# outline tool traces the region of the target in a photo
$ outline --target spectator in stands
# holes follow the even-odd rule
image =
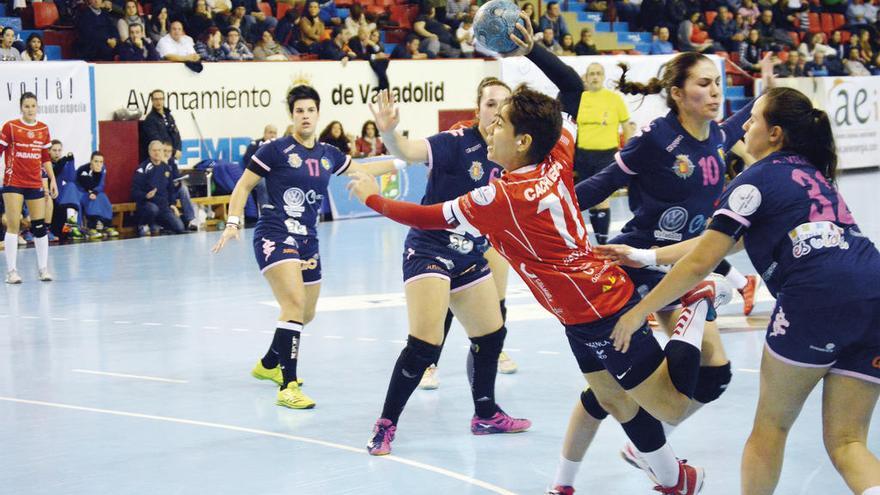
[[[64,154],[62,141],[52,140],[50,144],[49,154],[59,193],[55,199],[52,208],[52,213],[50,217],[48,208],[46,217],[51,223],[50,230],[58,237],[67,237],[80,240],[83,236],[78,227],[79,209],[79,196],[75,183],[76,168],[73,153]]]
[[[195,39],[202,40],[210,27],[215,26],[211,10],[205,0],[196,0],[192,11],[187,18],[187,24],[186,28],[190,35]]]
[[[428,4],[422,4],[421,13],[413,24],[413,32],[421,38],[421,50],[426,52],[433,58],[441,55],[448,58],[457,58],[461,52],[456,46],[457,42],[451,31],[450,27],[436,20],[436,8]]]
[[[446,0],[445,23],[449,25],[454,29],[457,29],[464,20],[469,16],[470,4],[471,4],[470,0]]]
[[[548,2],[545,14],[541,16],[539,21],[538,30],[542,32],[548,28],[552,29],[554,40],[557,42],[561,41],[563,35],[570,33],[565,21],[561,14],[560,7],[557,1]]]
[[[617,0],[614,2],[618,20],[628,23],[633,26],[637,25],[642,0]]]
[[[123,15],[116,23],[119,40],[121,43],[126,41],[129,37],[129,26],[132,24],[139,24],[146,30],[146,19],[139,15],[137,0],[125,0]]]
[[[795,44],[789,35],[787,28],[781,28],[771,9],[764,9],[758,21],[753,27],[757,28],[765,44],[771,49],[778,51],[785,47],[794,48]]]
[[[875,57],[875,58],[870,65],[870,69],[872,76],[876,76],[880,75],[880,53],[878,53]]]
[[[656,32],[656,27],[667,24],[665,20],[665,0],[643,0],[641,4],[638,16],[637,23],[642,30],[649,32]]]
[[[232,0],[233,11],[238,11],[237,16],[243,12],[243,18],[244,24],[239,26],[242,31],[242,35],[248,43],[257,43],[263,31],[268,30],[273,31],[277,25],[277,19],[271,15],[267,16],[258,6],[258,0]]]
[[[170,142],[173,148],[175,159],[179,159],[182,155],[181,148],[181,137],[174,118],[170,110],[165,105],[165,93],[161,90],[155,89],[150,94],[152,109],[146,116],[141,124],[140,132],[145,144],[149,145],[152,141],[165,142]]]
[[[673,29],[677,30],[681,24],[689,19],[689,8],[684,0],[667,0],[664,15],[666,25]]]
[[[336,7],[335,0],[319,0],[320,6],[319,17],[325,25],[329,28],[342,25],[342,19]]]
[[[468,58],[473,58],[476,49],[473,26],[473,19],[469,16],[462,19],[456,30],[456,37],[460,47],[463,57]]]
[[[189,190],[185,182],[186,178],[181,175],[177,161],[174,156],[171,142],[163,142],[163,154],[165,163],[169,166],[171,173],[172,187],[174,194],[170,199],[172,210],[181,220],[188,231],[197,231],[198,227],[195,217],[195,213]],[[181,206],[179,212],[175,204],[179,202]]]
[[[132,24],[128,29],[129,36],[127,40],[120,44],[118,52],[120,61],[156,61],[160,59],[153,42],[148,38],[144,38],[144,26],[141,24]]]
[[[241,164],[243,168],[246,168],[250,162],[252,156],[257,150],[261,146],[267,142],[277,138],[278,133],[277,126],[269,124],[264,127],[264,129],[262,137],[254,140],[249,144],[245,151]]]
[[[311,51],[311,46],[320,41],[324,31],[324,23],[319,19],[320,5],[316,0],[310,0],[307,4],[306,13],[300,19],[299,29],[301,35],[299,51],[304,53]]]
[[[352,146],[351,141],[345,132],[342,125],[339,121],[331,121],[321,133],[319,137],[320,142],[333,145],[345,154],[352,154]]]
[[[876,10],[874,10],[874,17],[869,17],[869,9],[864,0],[851,0],[846,10],[846,19],[849,28],[868,25],[870,22],[876,18]]]
[[[88,7],[81,11],[76,21],[78,52],[80,57],[89,61],[110,61],[114,60],[115,50],[118,42],[116,25],[109,14],[101,8],[101,0],[88,0]]]
[[[270,30],[263,30],[259,39],[254,47],[253,54],[255,60],[278,61],[288,61],[290,55],[284,47],[277,43]]]
[[[348,48],[355,54],[355,58],[362,60],[371,60],[375,58],[381,59],[389,57],[382,51],[382,48],[372,39],[372,35],[375,31],[378,38],[378,32],[367,27],[362,27],[359,32],[357,37],[353,38],[348,41]]]
[[[602,18],[607,20],[609,18],[608,11],[608,0],[587,0],[585,10],[602,14]]]
[[[175,62],[196,62],[200,60],[199,55],[196,53],[193,39],[185,33],[183,25],[181,21],[175,20],[171,22],[168,35],[164,36],[157,44],[157,51],[162,59]]]
[[[772,6],[773,16],[776,26],[782,30],[794,32],[798,31],[797,23],[799,22],[799,15],[803,12],[808,12],[808,4],[799,2],[801,0],[793,0],[798,5],[792,5],[792,0],[776,0]]]
[[[286,48],[288,52],[295,55],[300,53],[297,45],[301,37],[299,30],[299,14],[296,8],[290,8],[279,21],[274,32],[277,42]]]
[[[562,40],[560,43],[561,55],[566,56],[575,56],[576,54],[574,50],[575,45],[571,34],[563,35]]]
[[[804,62],[799,51],[789,51],[787,60],[783,63],[778,64],[774,68],[774,74],[778,77],[782,78],[791,77],[805,77],[804,68]]]
[[[842,42],[842,35],[840,30],[835,30],[832,34],[828,46],[836,52],[833,56],[841,60],[846,59],[848,55],[849,50],[847,47],[847,45]]]
[[[535,8],[533,3],[531,3],[531,0],[525,0],[522,5],[522,12],[528,16],[533,26],[538,26],[538,20],[535,13]]]
[[[223,41],[219,28],[215,26],[210,26],[195,45],[195,49],[201,60],[205,62],[211,62],[227,60],[225,52],[222,47]]]
[[[26,44],[26,50],[21,53],[21,59],[25,61],[45,61],[47,60],[43,45],[43,41],[39,34],[35,33],[31,33],[28,37]]]
[[[405,42],[397,45],[393,50],[391,54],[391,59],[412,59],[416,60],[429,58],[428,54],[420,51],[421,41],[418,36],[411,32],[405,39]]]
[[[349,38],[347,29],[341,25],[332,27],[331,38],[320,42],[314,46],[313,53],[317,54],[320,60],[333,60],[346,62],[349,60],[357,58],[357,54],[348,47]]]
[[[554,37],[554,33],[552,28],[548,27],[542,31],[541,36],[536,42],[537,43],[543,46],[543,47],[557,55],[561,54],[561,47]]]
[[[745,43],[741,44],[739,54],[740,58],[739,65],[745,70],[752,72],[756,72],[760,71],[760,62],[766,49],[765,41],[760,36],[759,31],[755,28],[751,28]]]
[[[658,27],[657,35],[653,38],[649,54],[653,55],[658,54],[671,54],[675,52],[672,44],[669,40],[670,34],[669,28],[665,26]]]
[[[826,56],[833,56],[837,53],[834,49],[824,44],[824,34],[820,32],[811,35],[807,38],[808,42],[803,42],[798,46],[798,50],[805,61],[810,61],[814,59],[815,52],[820,51]]]
[[[349,15],[345,20],[345,28],[348,34],[348,38],[351,39],[357,37],[361,29],[367,29],[368,33],[371,31],[376,29],[376,24],[368,21],[362,7],[359,3],[356,3],[351,6]]]
[[[226,40],[222,46],[225,60],[254,60],[254,55],[241,38],[240,30],[234,27],[230,27],[226,34]]]
[[[131,194],[136,203],[136,218],[139,236],[159,235],[159,226],[178,234],[184,232],[184,226],[181,220],[176,216],[171,208],[171,201],[176,195],[171,175],[171,168],[164,160],[164,153],[162,141],[154,140],[149,143],[148,150],[148,158],[136,169],[132,183]]]
[[[872,41],[870,31],[865,29],[859,32],[859,38],[860,58],[865,61],[870,61],[874,59],[875,49],[874,43]]]
[[[363,125],[361,135],[357,139],[355,144],[356,150],[353,156],[358,157],[372,157],[387,154],[387,150],[379,135],[374,121],[368,120]]]
[[[80,200],[80,206],[86,220],[87,238],[96,240],[105,237],[118,237],[118,233],[111,225],[113,213],[110,201],[104,191],[106,179],[106,173],[104,163],[104,157],[98,150],[91,154],[90,162],[76,169],[76,184],[81,195]]]
[[[722,5],[718,7],[718,13],[714,21],[710,26],[709,35],[719,46],[719,48],[729,52],[738,52],[740,44],[744,41],[745,37],[737,28],[736,22],[733,15],[726,5]]]
[[[739,9],[737,13],[743,16],[744,21],[747,26],[750,27],[756,23],[761,14],[761,12],[752,0],[743,0],[742,5]]]
[[[861,52],[860,47],[860,43],[858,35],[852,35],[849,40],[845,49],[845,53],[849,53],[851,49],[855,48]],[[863,62],[867,62],[867,60],[862,60]],[[800,45],[803,46],[803,43]]]
[[[813,60],[805,64],[804,70],[806,75],[812,77],[818,77],[829,76],[830,74],[827,62],[825,59],[825,53],[816,49],[813,55]]]
[[[149,23],[147,32],[149,37],[154,45],[158,43],[164,36],[168,35],[170,26],[168,10],[166,7],[162,7],[156,12],[154,12]]]
[[[695,51],[703,53],[712,53],[713,40],[709,39],[708,34],[699,27],[700,12],[692,12],[690,16],[679,24],[677,32],[677,47],[679,51]]]
[[[867,69],[863,63],[862,63],[859,50],[852,49],[848,57],[843,60],[844,69],[847,75],[852,76],[870,76],[871,72]]]
[[[595,41],[594,42],[593,29],[585,27],[581,29],[580,40],[574,47],[574,51],[576,55],[598,55],[599,53]]]

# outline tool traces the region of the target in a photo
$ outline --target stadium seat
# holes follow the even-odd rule
[[[841,42],[846,45],[849,41],[852,35],[850,31],[842,30],[841,33]]]
[[[271,5],[265,2],[258,2],[258,7],[263,14],[267,17],[273,17],[272,11],[271,9]]]
[[[808,13],[809,25],[809,32],[812,33],[820,32],[822,30],[820,20],[818,13],[813,12]]]
[[[293,8],[291,4],[282,2],[277,2],[277,9],[276,16],[278,20],[282,19],[287,12]],[[337,4],[338,6],[338,1]]]
[[[406,29],[412,29],[413,22],[417,16],[419,7],[415,5],[394,5],[390,7],[390,19],[398,24],[399,27]]]
[[[34,27],[38,29],[46,28],[55,24],[60,18],[59,13],[55,4],[50,2],[34,2],[32,5],[34,13]]]
[[[47,60],[61,60],[63,59],[61,47],[56,45],[44,45],[44,51]]]
[[[837,30],[846,24],[846,19],[844,15],[837,13],[832,14],[832,22],[833,30]]]
[[[60,46],[63,59],[75,59],[75,46],[76,35],[73,30],[46,30],[43,34],[43,41],[45,45],[53,45]]]
[[[335,0],[337,1],[335,3],[337,7],[342,7],[349,8],[356,2],[353,0]],[[364,6],[365,2],[358,2]]]
[[[831,13],[821,13],[820,15],[821,31],[825,33],[828,37],[832,33],[834,29],[833,24],[833,19]]]
[[[711,26],[713,23],[718,14],[717,11],[715,11],[709,10],[705,12],[705,15],[707,26]]]

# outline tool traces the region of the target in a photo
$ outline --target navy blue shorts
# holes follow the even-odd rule
[[[766,332],[766,343],[769,353],[781,361],[794,366],[814,368],[830,368],[829,372],[861,379],[880,384],[880,301],[874,300],[845,303],[828,307],[819,307],[806,301],[788,299],[780,292]]]
[[[615,350],[612,342],[609,338],[618,319],[638,302],[641,298],[634,292],[632,297],[622,309],[613,315],[594,322],[578,325],[565,325],[566,333],[571,349],[583,374],[607,370],[625,390],[630,390],[644,381],[664,362],[665,354],[646,323],[632,335],[629,349],[625,354]]]
[[[319,243],[317,237],[291,235],[286,233],[279,235],[275,235],[263,232],[255,231],[253,242],[255,256],[262,274],[273,266],[287,262],[301,262],[303,280],[306,285],[321,283],[321,264],[319,252]]]
[[[640,268],[622,267],[629,275],[639,296],[643,298],[660,283],[666,272],[651,268]],[[648,249],[656,246],[656,242],[649,241],[642,235],[636,232],[627,232],[617,236],[608,241],[609,244],[622,244],[641,249]],[[679,301],[677,300],[670,303],[665,307],[660,311],[670,311],[681,307]]]
[[[45,194],[42,188],[24,188],[9,186],[4,186],[2,189],[2,193],[10,193],[19,194],[23,196],[25,200],[36,200],[44,198]]]
[[[458,252],[446,246],[435,245],[425,242],[406,242],[403,257],[403,279],[404,283],[426,277],[437,277],[444,278],[450,281],[450,292],[456,292],[473,286],[493,276],[481,249],[474,247],[466,254]],[[469,242],[464,237],[457,234],[449,233],[450,238],[458,242]]]

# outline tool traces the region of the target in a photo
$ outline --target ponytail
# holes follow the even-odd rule
[[[704,60],[709,61],[710,59],[704,55],[697,52],[681,52],[665,64],[661,76],[652,78],[646,83],[638,83],[625,80],[629,67],[624,63],[617,64],[623,70],[617,84],[619,90],[625,94],[634,94],[647,95],[658,94],[666,89],[666,103],[670,109],[677,113],[679,109],[671,95],[671,88],[676,87],[683,88],[691,69],[698,63]]]

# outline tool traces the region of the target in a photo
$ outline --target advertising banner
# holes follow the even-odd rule
[[[411,164],[404,169],[377,178],[380,188],[380,193],[386,198],[414,203],[419,203],[424,195],[427,183],[427,167],[423,164]],[[357,198],[351,196],[346,187],[349,181],[348,177],[332,176],[328,187],[328,198],[333,219],[352,218],[366,216],[376,216],[376,212],[362,204]],[[389,158],[383,157],[364,161],[374,161]]]

